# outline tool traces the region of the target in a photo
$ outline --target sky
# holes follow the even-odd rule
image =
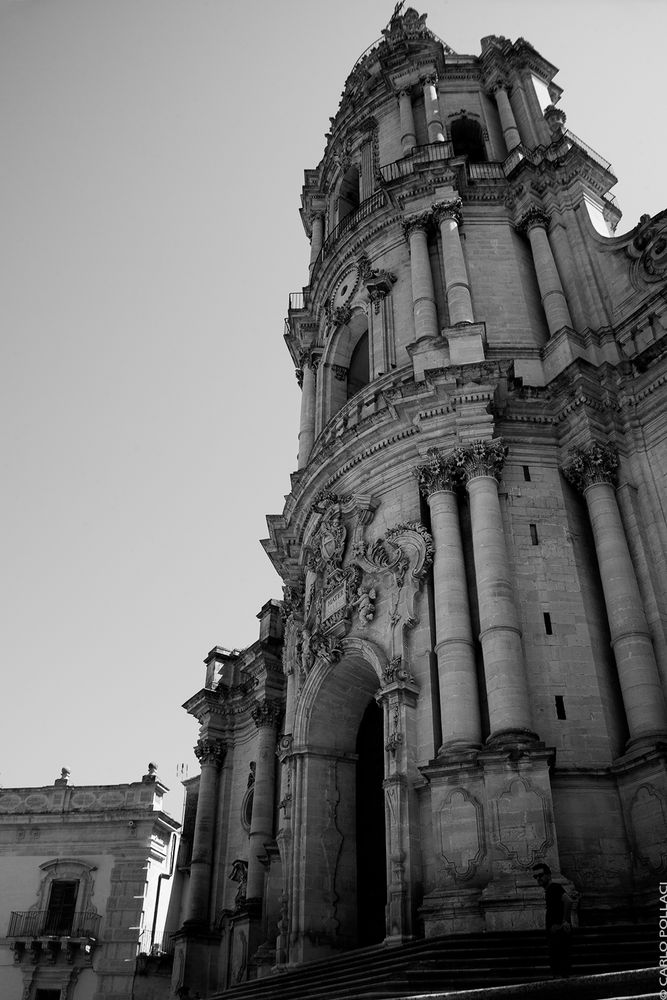
[[[289,294],[306,283],[309,248],[298,214],[304,169],[317,167],[347,73],[389,20],[394,2],[375,0],[0,0],[0,300],[2,476],[0,786],[50,785],[66,766],[75,785],[138,781],[151,760],[171,792],[165,806],[180,816],[179,777],[199,773],[192,749],[198,733],[181,703],[204,685],[203,658],[214,645],[242,648],[258,638],[256,614],[269,597],[281,598],[281,583],[258,542],[267,535],[265,515],[281,512],[296,464],[299,391],[282,334]],[[558,68],[568,127],[613,164],[619,182],[614,191],[625,214],[617,234],[667,207],[663,178],[667,143],[661,107],[667,5],[661,0],[505,0],[430,0],[427,25],[457,52],[478,54],[483,35],[523,36]]]

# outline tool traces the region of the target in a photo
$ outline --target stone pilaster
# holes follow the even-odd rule
[[[498,493],[498,483],[507,450],[499,439],[487,442],[478,441],[454,450],[452,460],[461,470],[469,496],[480,623],[480,638],[483,654],[490,726],[490,740],[498,742],[529,742],[536,739],[533,731],[519,618],[515,603]]]
[[[297,465],[298,469],[303,468],[307,463],[314,442],[315,432],[316,380],[316,372],[319,359],[312,356],[307,350],[301,357],[301,367],[298,371],[301,375],[302,395],[301,402],[298,456]]]
[[[442,239],[445,288],[450,321],[452,326],[462,323],[473,323],[474,319],[468,278],[459,231],[461,220],[461,199],[458,198],[448,202],[439,202],[434,205],[434,216],[439,225]]]
[[[260,909],[264,893],[265,868],[263,863],[266,853],[265,844],[273,839],[273,826],[277,729],[282,713],[282,707],[278,702],[266,701],[262,703],[257,702],[251,713],[258,730],[258,742],[251,824],[249,840],[248,875],[246,898],[248,906]]]
[[[399,93],[399,108],[401,135],[401,145],[403,154],[407,155],[416,144],[416,131],[415,127],[411,96],[409,90],[401,90]]]
[[[479,746],[481,742],[480,711],[467,585],[457,499],[455,491],[461,476],[450,462],[434,449],[429,449],[429,462],[415,470],[421,491],[427,497],[431,513],[431,527],[434,544],[433,578],[436,627],[436,652],[438,667],[443,742],[439,753]]]
[[[211,877],[218,797],[218,777],[225,755],[226,747],[223,741],[215,738],[206,737],[199,740],[194,749],[201,766],[201,773],[193,839],[186,923],[196,924],[205,927],[209,922],[209,904]]]
[[[549,332],[552,337],[564,327],[573,327],[567,302],[547,234],[547,228],[550,220],[548,214],[533,206],[521,219],[519,227],[528,237],[531,247],[541,298],[547,321]]]
[[[438,335],[438,325],[432,273],[428,248],[427,233],[430,220],[430,212],[424,212],[407,218],[403,223],[405,236],[408,241],[410,250],[412,291],[415,331],[415,341],[425,337],[434,337]]]
[[[637,744],[652,743],[667,736],[667,712],[657,664],[634,568],[630,554],[615,494],[615,486],[618,458],[612,446],[594,443],[586,448],[573,448],[570,452],[570,460],[563,470],[565,476],[584,496],[590,517],[613,648],[630,735],[629,748]]]
[[[429,143],[444,142],[445,138],[438,98],[437,79],[435,76],[428,76],[422,82]]]

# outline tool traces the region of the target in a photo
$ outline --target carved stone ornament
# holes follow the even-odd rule
[[[536,227],[540,227],[547,230],[550,222],[550,216],[544,210],[532,205],[522,217],[518,224],[518,229],[522,232],[527,235],[532,228]]]
[[[484,476],[492,477],[499,481],[501,477],[502,468],[509,449],[500,438],[489,441],[475,440],[468,445],[455,448],[449,455],[449,461],[453,469],[460,472],[463,481],[466,482],[473,478]]]
[[[569,450],[569,460],[562,470],[565,477],[578,491],[582,492],[589,486],[595,483],[606,483],[610,485],[615,485],[618,466],[618,455],[616,449],[611,445],[594,442],[585,448],[574,447]]]
[[[418,482],[420,492],[427,498],[436,492],[454,492],[461,483],[462,479],[460,467],[454,465],[451,461],[435,448],[429,448],[427,452],[428,462],[412,470]]]
[[[226,753],[226,744],[221,739],[207,738],[200,738],[194,748],[194,752],[202,766],[207,765],[212,765],[217,767],[221,767]]]
[[[409,242],[410,237],[413,232],[418,230],[427,231],[430,226],[432,216],[430,211],[424,211],[404,218],[401,222],[405,239]]]
[[[560,109],[551,104],[544,109],[544,117],[552,134],[557,135],[561,134],[566,122],[566,114]]]
[[[405,683],[414,684],[414,678],[403,665],[402,659],[402,655],[395,655],[390,661],[383,675],[384,685],[399,683]]]
[[[268,699],[261,703],[257,701],[251,711],[251,715],[257,728],[276,728],[282,716],[282,707],[279,702]]]
[[[247,860],[237,859],[232,864],[232,870],[228,877],[231,880],[238,883],[238,889],[236,893],[234,902],[237,909],[245,906],[248,874],[248,864]]]
[[[345,304],[335,308],[332,311],[331,317],[334,324],[338,326],[342,326],[348,324],[351,318],[352,312],[351,306],[349,304]]]
[[[667,280],[667,220],[663,219],[655,224],[648,215],[643,215],[640,221],[640,226],[637,233],[627,249],[628,254],[633,260],[631,267],[631,279],[635,288],[641,289],[648,285]]]
[[[321,494],[313,506],[313,527],[304,544],[304,556],[307,568],[303,617],[295,662],[303,679],[318,660],[335,664],[342,655],[340,641],[353,628],[364,630],[376,621],[376,605],[380,592],[386,592],[387,602],[384,606],[388,614],[393,652],[394,630],[400,626],[410,628],[416,623],[415,598],[432,558],[433,547],[430,535],[420,523],[399,524],[371,542],[366,540],[365,531],[373,516],[375,505],[369,496],[339,497],[334,494]]]
[[[335,379],[339,381],[346,381],[348,374],[348,368],[342,365],[332,364],[331,369]]]
[[[439,225],[444,219],[453,219],[460,227],[462,220],[462,202],[460,198],[456,198],[449,201],[442,201],[436,202],[433,206],[433,217]]]

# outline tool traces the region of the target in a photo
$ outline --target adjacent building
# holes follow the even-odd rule
[[[150,984],[141,976],[149,970],[157,974],[162,956],[171,952],[168,905],[179,824],[162,810],[162,797],[168,789],[158,780],[153,763],[141,780],[130,784],[81,786],[71,785],[66,768],[52,786],[0,789],[0,996],[5,1000],[129,1000],[169,995],[169,977],[154,976]]]

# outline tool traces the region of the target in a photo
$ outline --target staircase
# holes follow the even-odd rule
[[[571,979],[553,981],[549,969],[544,933],[536,931],[469,934],[428,939],[401,946],[379,945],[308,964],[289,972],[273,974],[218,993],[210,1000],[409,1000],[430,1000],[455,994],[458,1000],[475,1000],[543,997],[552,1000],[577,996],[589,1000],[624,997],[659,998],[657,933],[655,926],[625,925],[577,929],[573,946],[573,971]]]

